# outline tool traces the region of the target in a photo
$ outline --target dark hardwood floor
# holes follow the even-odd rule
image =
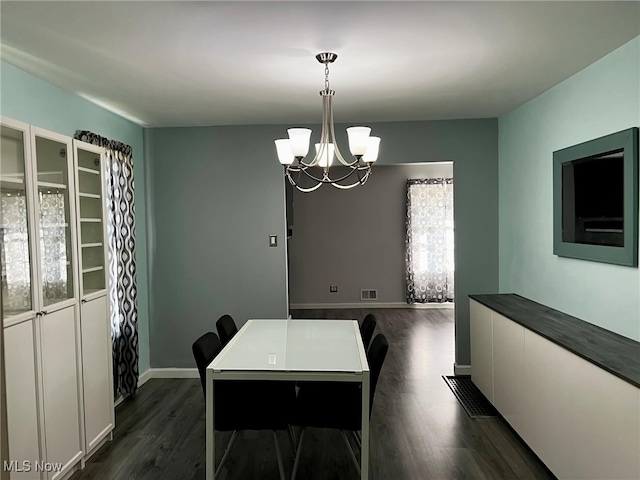
[[[312,310],[292,312],[293,318],[351,318],[362,320],[365,314],[374,312],[379,322],[375,332],[387,335],[390,347],[379,381],[371,419],[371,449],[370,476],[371,480],[476,479],[550,479],[554,478],[501,418],[475,419],[469,418],[441,377],[453,374],[454,350],[453,310],[380,309],[376,310]],[[72,480],[204,480],[205,420],[204,400],[199,380],[183,379],[153,379],[144,384],[137,395],[124,401],[117,407],[114,440],[103,447]],[[339,432],[330,430],[309,429],[306,435],[298,475],[299,480],[359,479]],[[279,479],[273,438],[270,432],[241,432],[219,480],[248,479]],[[292,468],[291,448],[285,434],[279,433],[279,441],[288,475]],[[221,457],[228,434],[218,434],[216,459]]]

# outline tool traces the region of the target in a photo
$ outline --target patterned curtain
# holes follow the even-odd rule
[[[132,150],[130,146],[100,136],[88,131],[77,131],[75,137],[85,142],[106,148],[106,166],[109,246],[108,251],[109,275],[111,279],[110,297],[113,351],[114,394],[115,398],[137,392],[139,374],[138,327],[135,240],[135,216]]]
[[[454,301],[454,234],[453,211],[453,178],[437,178],[435,179],[408,179],[407,184],[406,245],[406,289],[407,303],[450,302]]]

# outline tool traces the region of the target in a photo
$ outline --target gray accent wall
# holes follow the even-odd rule
[[[365,185],[348,190],[340,190],[327,185],[310,194],[294,190],[294,222],[293,235],[289,242],[290,302],[294,309],[296,304],[323,304],[360,303],[360,289],[378,289],[378,303],[406,303],[405,230],[406,208],[406,180],[412,178],[452,178],[454,165],[450,163],[381,165],[374,166],[373,173]],[[338,293],[329,293],[329,285],[337,285]]]
[[[149,250],[151,261],[151,366],[156,367],[195,368],[190,345],[203,333],[215,330],[215,322],[222,314],[231,314],[240,328],[249,318],[286,318],[287,310],[285,245],[284,182],[282,168],[277,161],[273,140],[287,133],[282,126],[225,126],[220,127],[160,128],[146,129],[145,142],[149,157],[150,187],[153,207]],[[278,247],[269,247],[269,234],[278,234]]]
[[[640,38],[639,36],[558,85],[499,119],[500,233],[500,292],[518,294],[632,339],[640,340],[640,274],[638,268],[560,257],[553,254],[553,152],[574,145],[635,126],[640,126]]]
[[[199,335],[215,329],[214,321],[224,313],[231,314],[240,326],[249,318],[282,317],[287,314],[287,304],[283,173],[276,156],[273,139],[285,137],[288,126],[266,125],[187,128],[153,128],[145,133],[153,210],[150,237],[151,366],[156,367],[194,367],[190,345]],[[453,161],[455,182],[456,266],[456,296],[460,301],[456,309],[456,362],[469,365],[469,311],[467,295],[473,293],[495,293],[498,288],[498,154],[497,119],[378,123],[370,125],[381,140],[380,165]],[[346,145],[345,125],[336,125],[340,145]],[[278,248],[268,248],[268,234],[279,234]],[[307,260],[313,264],[322,260],[322,251],[312,253]],[[317,138],[320,127],[311,126]]]

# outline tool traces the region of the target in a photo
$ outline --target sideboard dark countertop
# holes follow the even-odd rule
[[[482,294],[480,295],[469,295],[470,298],[581,357],[626,381],[640,388],[640,342],[633,340],[515,294]]]

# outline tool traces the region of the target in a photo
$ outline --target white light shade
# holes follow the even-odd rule
[[[324,167],[331,166],[333,162],[334,156],[335,148],[333,143],[329,143],[322,153],[319,159],[318,164],[320,167]],[[316,153],[318,153],[321,147],[321,143],[316,143],[315,146]]]
[[[283,165],[291,165],[294,160],[294,156],[291,150],[290,141],[289,139],[280,139],[275,141],[276,148],[279,162]]]
[[[304,157],[308,154],[310,137],[312,132],[310,129],[302,128],[292,128],[287,130],[289,136],[290,142],[291,151],[295,157]]]
[[[368,146],[366,151],[362,158],[365,163],[372,163],[376,161],[379,153],[380,137],[372,136],[368,138]]]
[[[348,135],[349,145],[350,151],[353,156],[359,156],[364,155],[367,149],[368,145],[368,140],[371,129],[368,127],[351,127],[346,129]]]

